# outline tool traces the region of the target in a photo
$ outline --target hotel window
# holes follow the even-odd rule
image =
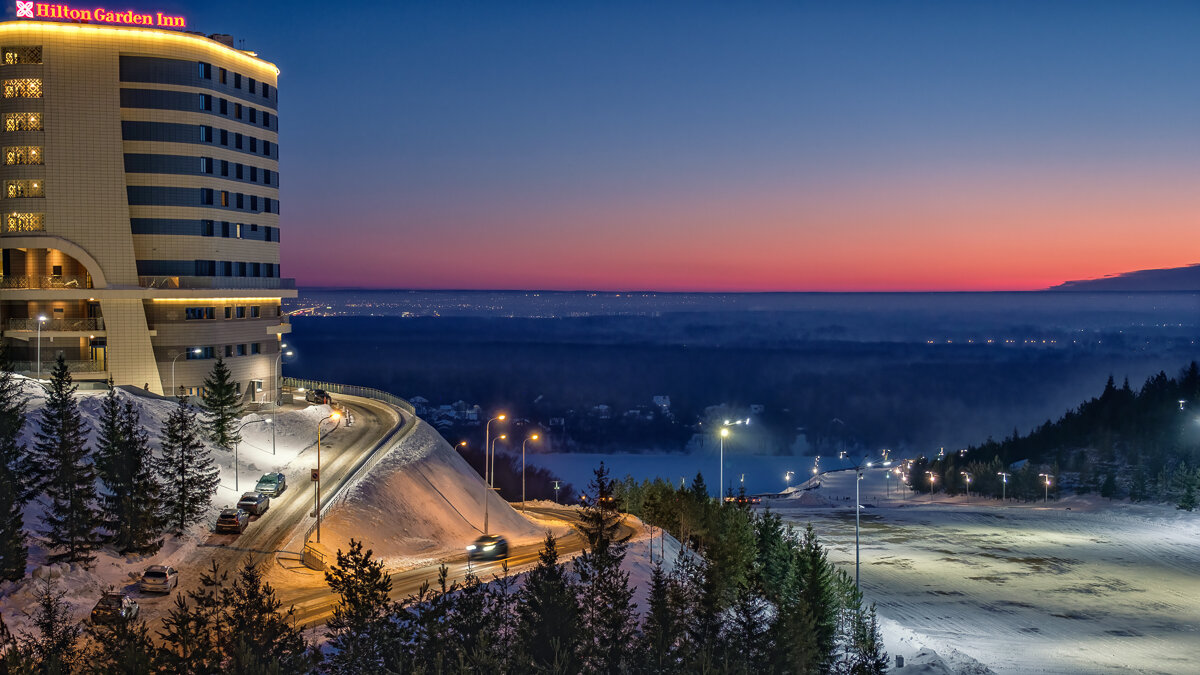
[[[202,79],[212,79],[212,68],[211,64],[203,62],[198,62],[199,70],[199,77]]]
[[[39,112],[25,112],[23,113],[8,113],[4,114],[4,130],[8,132],[17,131],[43,131],[43,114]]]
[[[250,345],[251,349],[251,354],[257,355],[261,353],[261,343],[253,343]],[[258,391],[262,390],[261,386],[261,382],[259,382],[258,387]]]
[[[42,64],[42,46],[18,46],[16,47],[3,47],[3,65],[32,64]]]
[[[257,262],[255,262],[250,264],[250,276],[255,277],[260,277],[262,264]]]
[[[229,162],[225,160],[221,160],[221,176],[229,176]]]
[[[262,126],[266,128],[270,128],[270,113],[264,112],[262,118]]]
[[[43,160],[42,149],[38,146],[13,146],[4,148],[5,163],[8,165],[39,165],[43,164]]]
[[[235,148],[240,150],[243,149],[243,135],[238,132],[235,136]]]
[[[212,111],[212,96],[208,94],[199,94],[199,105],[201,110],[208,111]]]
[[[240,90],[242,81],[242,75],[235,73],[234,76],[234,87]]]
[[[255,93],[257,89],[257,81],[253,78],[248,78],[248,85],[247,90],[248,88],[249,93]]]
[[[271,142],[264,140],[263,145],[262,143],[263,149],[262,155],[270,157],[271,153]]]
[[[20,78],[20,79],[3,80],[4,98],[42,98],[42,80],[39,78]]]
[[[222,261],[221,265],[222,271],[221,276],[229,277],[233,276],[233,269],[231,261]]]
[[[253,137],[249,137],[249,151],[253,153],[257,153],[257,139]]]
[[[236,193],[236,209],[244,209],[244,193]]]
[[[214,221],[210,220],[203,220],[202,223],[202,236],[210,237],[214,236],[215,226]]]
[[[222,238],[229,238],[230,234],[230,223],[226,221],[222,221]]]
[[[185,309],[185,320],[210,320],[215,318],[215,308],[211,307],[189,307]]]
[[[261,308],[258,306],[250,306],[250,318],[259,318],[261,314]]]
[[[222,115],[228,115],[228,101],[222,97],[219,101],[219,113]]]
[[[220,129],[220,144],[224,146],[228,146],[228,132],[224,129]]]
[[[238,163],[235,168],[235,176],[238,180],[243,178],[243,170],[244,168],[242,164]]]
[[[251,182],[258,182],[258,167],[251,166],[249,170],[249,178]]]
[[[221,207],[229,207],[229,191],[221,191]]]
[[[207,157],[200,157],[201,167],[201,173],[210,174],[214,174],[214,159]]]
[[[271,175],[271,171],[267,169],[263,169],[263,183],[266,185],[271,185],[272,183]]]
[[[241,121],[243,112],[241,103],[234,103],[234,117]]]
[[[242,319],[246,318],[246,307],[242,306],[238,306],[236,309],[236,313],[235,315],[237,319]]]
[[[270,97],[270,87],[267,83],[263,83],[262,91],[262,95],[265,99]]]
[[[11,233],[18,232],[25,232],[44,231],[45,227],[45,216],[41,213],[9,213],[5,215],[5,232]]]
[[[232,307],[226,306],[224,309],[224,313],[225,319],[231,319],[232,317]]]
[[[247,267],[245,262],[237,262],[237,277],[247,277]]]
[[[200,125],[200,138],[201,142],[211,143],[213,140],[213,127],[204,125]]]
[[[214,357],[214,352],[213,347],[209,346],[210,347],[194,347],[187,350],[186,360],[210,359]],[[197,394],[201,392],[197,389]],[[196,353],[198,349],[200,353]]]
[[[242,238],[242,230],[243,224],[239,223],[234,224],[234,238]]]
[[[224,349],[224,353],[225,357],[233,357],[233,345],[225,345]]]
[[[253,124],[257,123],[257,109],[253,108],[249,108],[249,123]]]
[[[42,198],[45,196],[44,191],[44,184],[42,180],[10,180],[5,182],[5,198]]]
[[[245,356],[247,353],[247,344],[237,344],[236,347],[236,356]]]

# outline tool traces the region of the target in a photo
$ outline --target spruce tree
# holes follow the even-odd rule
[[[225,616],[224,623],[228,631],[222,642],[226,649],[227,668],[236,673],[278,672],[292,674],[315,673],[319,655],[302,636],[302,627],[296,626],[294,606],[284,612],[280,611],[281,603],[275,596],[274,588],[263,581],[261,570],[248,558],[233,584],[222,592],[221,601]]]
[[[574,672],[576,668],[574,654],[578,639],[577,628],[579,609],[576,603],[575,592],[566,576],[564,566],[558,562],[557,542],[552,533],[548,532],[536,566],[526,575],[525,584],[519,594],[516,612],[518,621],[517,642],[529,668],[537,672]]]
[[[82,672],[88,675],[149,675],[155,671],[154,656],[155,650],[144,621],[140,619],[130,620],[120,619],[110,624],[92,625],[90,632],[92,647],[88,651]]]
[[[390,614],[393,604],[390,598],[391,578],[384,570],[382,561],[372,560],[372,550],[363,551],[362,542],[351,539],[349,552],[337,551],[337,561],[324,575],[332,593],[340,595],[340,600],[326,626],[328,643],[334,650],[327,663],[327,670],[334,675],[351,675],[368,672],[379,672],[386,666],[392,636]]]
[[[852,675],[882,675],[888,671],[888,654],[884,649],[876,614],[876,608],[873,603],[867,611],[859,607],[853,613],[853,619],[848,643],[846,647],[843,671]]]
[[[1176,507],[1181,510],[1192,511],[1196,508],[1197,503],[1194,483],[1188,483],[1182,496]]]
[[[590,485],[592,497],[581,513],[580,526],[589,547],[576,559],[574,568],[579,577],[579,596],[581,640],[579,650],[580,670],[585,673],[620,672],[626,669],[629,661],[628,646],[635,636],[634,605],[627,573],[620,568],[626,552],[626,544],[614,539],[621,519],[613,494],[613,484],[602,462]]]
[[[155,466],[147,435],[140,423],[138,410],[132,402],[120,403],[110,379],[110,388],[101,406],[95,461],[97,473],[104,487],[101,497],[101,519],[108,534],[108,540],[119,553],[153,554],[161,547],[163,523],[160,498],[161,489],[154,470]]]
[[[208,438],[215,446],[228,451],[241,441],[238,425],[243,412],[236,385],[228,368],[224,363],[222,358],[218,358],[205,382],[201,400],[201,406],[204,412],[203,427]]]
[[[89,459],[86,444],[87,429],[74,397],[76,389],[63,357],[59,355],[51,376],[47,400],[42,410],[35,438],[36,453],[43,466],[44,488],[51,504],[42,516],[48,548],[58,551],[48,558],[52,561],[81,562],[88,566],[95,559],[94,552],[102,544],[97,528],[95,472]]]
[[[36,673],[72,673],[79,660],[79,638],[82,631],[80,625],[71,620],[71,607],[65,602],[66,590],[58,590],[53,579],[39,581],[35,593],[36,607],[32,616],[35,633],[26,632],[21,637],[21,648],[30,662],[37,664]]]
[[[200,575],[200,587],[183,594],[176,594],[174,606],[163,620],[163,629],[158,634],[161,641],[155,659],[162,672],[195,675],[217,675],[225,672],[223,665],[223,647],[230,637],[222,610],[221,595],[228,575],[220,570],[214,560],[211,567]]]
[[[162,479],[162,494],[163,514],[172,532],[177,535],[182,533],[188,526],[201,520],[209,506],[219,481],[219,471],[213,461],[209,450],[200,439],[194,412],[184,399],[180,398],[177,405],[168,418],[163,434],[162,452],[158,472]]]
[[[1115,481],[1115,472],[1110,470],[1107,474],[1100,489],[1100,494],[1101,496],[1110,500],[1113,499],[1116,494],[1117,488]]]
[[[0,344],[0,580],[16,581],[24,577],[28,553],[23,518],[23,509],[33,492],[33,472],[20,437],[25,421],[25,398],[20,381],[12,374],[13,367],[8,357],[7,346]]]
[[[642,629],[642,638],[639,650],[642,656],[641,671],[647,673],[667,673],[676,672],[679,667],[678,642],[681,630],[681,617],[671,602],[670,583],[660,564],[652,570],[651,583],[648,596],[648,606]]]

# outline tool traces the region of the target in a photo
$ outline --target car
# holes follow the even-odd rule
[[[140,612],[139,604],[127,594],[121,591],[110,590],[103,593],[102,597],[92,610],[90,618],[93,624],[110,624],[122,621],[130,621],[136,619]]]
[[[305,394],[305,400],[310,403],[325,404],[332,404],[332,399],[326,391],[322,389],[308,389]]]
[[[239,534],[242,533],[249,522],[249,514],[245,511],[239,508],[234,508],[230,507],[222,510],[217,520],[215,528],[217,532],[231,532]]]
[[[503,536],[494,534],[485,534],[476,539],[475,542],[466,547],[468,560],[496,560],[508,557],[508,542]]]
[[[277,497],[285,491],[287,487],[286,479],[283,473],[265,473],[258,481],[254,490],[270,497]]]
[[[245,511],[251,515],[260,516],[268,510],[271,499],[261,492],[245,492],[237,504],[238,508]]]
[[[168,593],[178,585],[178,573],[175,568],[163,565],[152,565],[146,569],[138,585],[139,589],[144,592],[155,592]]]

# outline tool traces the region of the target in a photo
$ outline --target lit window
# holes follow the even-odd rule
[[[43,213],[9,213],[5,215],[5,231],[10,233],[19,232],[45,231],[45,217]]]
[[[43,130],[43,114],[39,112],[24,112],[22,113],[5,113],[3,117],[4,121],[4,130],[8,132],[17,131],[39,131]]]
[[[42,64],[42,50],[41,46],[20,46],[16,47],[3,47],[3,61],[4,65],[28,64]]]
[[[10,180],[5,182],[5,191],[4,193],[6,198],[23,198],[27,197],[40,198],[44,197],[44,183],[40,180],[35,179],[33,180]]]
[[[198,74],[200,78],[205,79],[212,79],[211,64],[203,62],[198,62]]]
[[[20,78],[20,79],[3,80],[4,98],[42,98],[42,80],[39,78]]]
[[[5,163],[8,165],[38,165],[43,164],[42,148],[38,146],[11,146],[4,148]]]

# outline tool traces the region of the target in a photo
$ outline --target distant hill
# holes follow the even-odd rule
[[[1103,277],[1098,279],[1069,281],[1047,289],[1057,291],[1200,291],[1200,263],[1188,266],[1176,268],[1141,270]]]

